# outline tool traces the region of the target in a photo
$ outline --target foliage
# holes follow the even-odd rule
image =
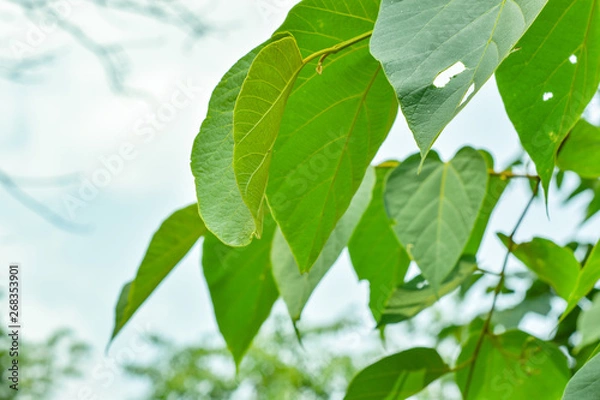
[[[583,242],[557,243],[541,237],[517,244],[514,237],[542,188],[547,206],[552,200],[549,190],[552,179],[570,200],[587,192],[587,221],[600,210],[600,129],[584,119],[584,113],[600,84],[600,0],[303,0],[290,11],[286,20],[270,39],[249,52],[227,72],[213,93],[207,115],[193,146],[191,167],[196,181],[197,205],[188,206],[169,217],[154,236],[134,282],[126,285],[117,305],[115,335],[196,241],[203,237],[202,265],[220,330],[237,366],[244,368],[243,358],[279,296],[283,298],[294,323],[302,317],[302,309],[324,276],[347,246],[358,277],[370,282],[370,309],[379,328],[401,322],[410,327],[417,315],[436,313],[437,300],[459,297],[456,307],[463,310],[470,295],[487,306],[474,313],[459,313],[456,322],[440,324],[436,348],[413,348],[386,358],[360,372],[348,389],[347,398],[407,398],[434,382],[444,390],[453,385],[466,399],[545,398],[569,398],[595,389],[582,387],[597,372],[597,357],[588,362],[600,338],[594,319],[598,306],[594,288],[600,278],[600,244]],[[451,160],[443,160],[431,149],[439,135],[494,74],[506,109],[527,155],[503,170],[496,168],[491,154],[463,146]],[[506,258],[496,261],[497,271],[479,268],[480,248],[489,221],[506,188],[519,179],[530,183],[531,197],[523,210],[514,212],[518,222],[509,234],[499,236],[506,247]],[[396,119],[399,106],[421,152],[402,160],[391,160],[376,167],[369,166]],[[544,340],[519,331],[521,321],[532,312],[547,316],[557,327]],[[563,185],[566,175],[581,182],[576,190]],[[528,273],[508,268],[512,254]],[[411,262],[420,270],[420,276],[406,276]],[[202,375],[209,372],[194,364],[188,373]],[[453,353],[442,351],[442,342],[452,340]],[[529,158],[535,164],[536,174],[527,168]],[[562,317],[551,304],[562,303]],[[561,347],[574,359],[571,365]]]
[[[202,399],[207,398],[224,400],[238,398],[245,392],[244,398],[267,400],[318,399],[326,400],[342,393],[359,365],[364,365],[366,359],[372,358],[374,351],[373,346],[363,346],[360,352],[348,353],[348,349],[335,349],[330,345],[356,328],[356,323],[348,320],[337,321],[326,325],[309,328],[304,333],[303,342],[317,357],[309,358],[306,351],[295,340],[295,334],[287,320],[279,314],[273,321],[273,326],[259,334],[236,373],[227,351],[214,337],[204,337],[198,344],[182,346],[176,345],[157,335],[147,337],[155,351],[151,359],[126,365],[125,370],[130,376],[144,380],[150,385],[149,390],[142,398],[146,399],[167,400]]]
[[[4,323],[0,327],[0,363],[3,367],[1,377],[3,382],[0,388],[0,398],[7,400],[17,399],[26,400],[40,400],[49,398],[60,391],[60,386],[65,380],[80,377],[82,373],[82,364],[90,348],[84,343],[75,339],[70,331],[60,330],[55,332],[45,340],[40,342],[25,341],[20,343],[21,350],[18,357],[20,371],[19,392],[9,388],[8,382],[9,372],[4,367],[10,365],[12,359],[8,350],[11,346],[11,340],[4,328]]]

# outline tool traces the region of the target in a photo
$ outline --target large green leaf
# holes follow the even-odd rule
[[[268,317],[272,307],[279,295],[272,274],[270,254],[275,227],[272,218],[266,218],[262,239],[255,239],[249,246],[233,248],[225,245],[212,235],[207,235],[203,245],[202,266],[211,297],[218,326],[236,363],[239,364],[262,324]]]
[[[522,144],[536,165],[537,170],[547,192],[554,168],[556,153],[563,140],[579,118],[596,91],[600,82],[600,3],[596,0],[550,0],[534,24],[518,43],[516,49],[497,71],[497,83],[509,116],[519,134]]]
[[[289,35],[266,45],[258,54],[252,63],[235,104],[234,113],[234,172],[242,198],[253,215],[259,236],[264,212],[264,201],[274,144],[278,134],[284,110],[295,81],[304,64],[295,39]]]
[[[233,168],[233,154],[234,148],[233,127],[234,109],[235,103],[252,62],[264,45],[260,45],[244,56],[225,74],[213,92],[209,103],[207,115],[194,142],[191,159],[191,168],[195,178],[199,212],[209,230],[223,242],[232,246],[244,246],[250,243],[252,236],[257,230],[252,215],[243,200],[236,181]]]
[[[361,183],[367,167],[388,133],[397,114],[398,105],[392,89],[381,70],[380,64],[369,53],[368,40],[363,40],[326,58],[320,75],[315,61],[303,68],[289,99],[274,150],[267,192],[269,204],[301,270],[308,271],[317,259],[335,226],[344,214]],[[305,57],[344,42],[366,37],[372,28],[377,15],[379,2],[375,0],[355,1],[304,0],[292,9],[279,31],[293,33]]]
[[[116,308],[115,326],[112,335],[112,340],[119,332],[144,302],[188,252],[191,248],[206,231],[205,227],[198,214],[197,205],[193,204],[175,212],[163,222],[151,240],[141,264],[138,269],[135,279],[124,286],[121,292]]]
[[[348,209],[337,225],[328,240],[321,254],[310,271],[305,273],[301,273],[295,261],[287,243],[279,230],[276,232],[271,256],[274,276],[281,295],[287,306],[290,315],[295,322],[300,318],[301,314],[312,293],[342,252],[356,228],[371,199],[373,187],[376,179],[374,170],[370,169],[365,176],[362,184],[353,199]]]
[[[388,175],[398,163],[388,163],[376,168],[377,182],[373,190],[373,197],[350,241],[348,247],[354,269],[359,279],[368,281],[370,286],[370,298],[369,305],[374,318],[378,322],[390,296],[394,291],[397,285],[402,282],[410,263],[410,258],[398,240],[392,228],[391,223],[384,206],[383,196]]]
[[[485,197],[470,238],[463,252],[466,255],[476,255],[478,251],[485,234],[488,223],[496,206],[505,190],[508,185],[508,179],[498,175],[493,175],[489,177],[487,189]],[[485,151],[480,151],[486,162],[488,169],[494,171],[494,161],[492,155]]]
[[[579,263],[570,248],[562,247],[549,240],[541,238],[534,238],[531,242],[519,244],[513,247],[512,252],[519,260],[539,277],[539,279],[547,283],[554,288],[557,294],[564,299],[568,300],[575,287],[581,268]]]
[[[464,148],[458,152],[453,160],[443,164],[434,152],[425,161],[419,174],[419,156],[415,155],[409,158],[391,173],[386,188],[385,199],[388,212],[395,223],[394,230],[404,247],[412,258],[418,265],[426,279],[431,283],[433,289],[437,290],[451,270],[455,267],[470,237],[486,192],[488,176],[486,162],[480,153],[470,148]]]
[[[562,398],[562,400],[597,400],[600,392],[600,354],[597,354],[578,371],[568,383]]]
[[[545,342],[519,331],[509,331],[499,336],[486,335],[483,339],[474,363],[462,368],[457,371],[456,380],[465,400],[504,400],[559,399],[569,378],[570,373],[565,355],[555,345]],[[465,364],[474,358],[480,333],[473,335],[463,349],[457,361],[457,365]]]
[[[586,346],[596,343],[600,340],[600,294],[595,294],[591,307],[583,311],[580,315],[577,321],[577,330],[581,335],[581,340],[577,346],[579,350]]]
[[[371,46],[374,56],[382,62],[385,72],[395,89],[401,104],[403,112],[423,155],[427,153],[436,139],[445,127],[492,75],[498,66],[529,27],[545,4],[547,0],[382,0],[381,13],[374,30]]]
[[[454,270],[446,279],[437,291],[432,288],[425,280],[424,276],[418,276],[411,280],[397,287],[392,293],[386,303],[380,319],[380,325],[397,323],[411,318],[432,305],[440,298],[445,295],[450,293],[456,289],[475,271],[477,266],[474,259],[468,258],[460,260]]]
[[[369,366],[363,370],[353,379],[348,388],[345,400],[372,400],[405,399],[419,392],[432,382],[448,372],[449,368],[443,361],[436,350],[428,348],[414,348],[387,357]]]
[[[563,318],[575,308],[580,300],[589,293],[600,279],[600,240],[592,251],[579,275],[574,289],[570,296],[569,296],[567,308],[563,316]]]
[[[581,119],[571,131],[558,152],[557,164],[559,168],[576,172],[583,178],[595,178],[600,177],[600,128],[593,125],[582,119]]]

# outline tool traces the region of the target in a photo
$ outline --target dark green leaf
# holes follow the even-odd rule
[[[323,65],[322,75],[318,73],[316,60],[303,69],[290,96],[274,151],[267,192],[269,204],[301,271],[308,271],[316,261],[338,221],[344,214],[361,183],[367,167],[387,135],[396,117],[398,106],[392,89],[381,70],[380,64],[369,53],[367,40],[362,40],[349,47],[327,57]],[[294,34],[304,57],[369,33],[377,16],[379,1],[350,1],[305,0],[292,9],[279,31]]]
[[[600,128],[592,125],[585,120],[581,119],[570,132],[560,148],[557,160],[557,166],[562,169],[573,171],[585,178],[595,178],[600,177]]]
[[[445,127],[492,75],[497,67],[509,53],[545,5],[547,0],[455,0],[451,1],[429,0],[383,0],[371,43],[372,53],[381,63],[400,100],[403,112],[419,146],[422,155],[426,155],[434,142]]]
[[[486,335],[483,339],[474,364],[459,369],[456,375],[456,380],[465,400],[505,400],[558,399],[563,391],[570,375],[566,357],[555,345],[544,342],[519,331],[510,331],[498,336]],[[457,365],[461,365],[474,357],[480,333],[473,335],[462,351],[457,361]]]
[[[449,368],[443,361],[436,350],[428,348],[415,348],[389,356],[371,365],[363,370],[353,379],[348,388],[345,400],[369,400],[405,399],[419,392],[432,382],[448,372]]]
[[[419,174],[419,155],[412,156],[391,173],[386,187],[385,200],[388,212],[395,224],[394,230],[407,252],[418,265],[426,279],[431,283],[433,289],[436,290],[456,265],[470,237],[485,196],[488,178],[486,163],[481,154],[470,148],[464,148],[456,154],[454,159],[446,163],[441,162],[434,153],[425,161]]]
[[[553,172],[557,150],[571,129],[578,120],[598,88],[600,81],[600,9],[597,0],[551,0],[528,31],[518,43],[516,49],[497,71],[497,81],[507,112],[519,135],[523,146],[527,151],[536,165],[537,170],[547,192]]]
[[[474,259],[470,258],[466,258],[460,260],[455,269],[446,279],[437,292],[426,282],[423,276],[419,276],[404,284],[395,289],[388,301],[385,309],[381,318],[380,325],[395,323],[403,321],[413,317],[436,302],[441,297],[452,292],[462,284],[476,269],[476,265]]]
[[[111,340],[116,336],[137,310],[188,252],[191,248],[206,231],[205,227],[198,214],[197,204],[193,204],[175,212],[164,221],[151,240],[141,264],[138,269],[135,279],[124,286],[121,292],[116,309],[116,318]]]
[[[235,361],[238,365],[264,321],[268,318],[272,307],[278,297],[278,292],[272,274],[270,254],[275,227],[274,221],[270,217],[265,219],[264,229],[262,238],[254,240],[251,244],[245,247],[237,248],[227,246],[221,242],[214,236],[209,234],[205,239],[203,247],[202,263],[204,274],[210,293],[218,326]]]
[[[300,318],[302,311],[316,287],[338,258],[347,244],[350,238],[371,200],[373,187],[376,181],[375,172],[371,168],[366,174],[362,184],[353,199],[348,209],[335,228],[325,246],[321,254],[310,271],[305,273],[301,273],[293,257],[288,245],[279,229],[275,236],[271,257],[275,279],[280,292],[287,306],[290,315],[295,322]]]
[[[396,163],[376,167],[377,182],[373,190],[373,197],[350,241],[348,247],[354,269],[359,279],[368,281],[370,286],[370,300],[369,305],[374,318],[378,322],[390,296],[398,284],[402,282],[410,262],[408,255],[399,242],[391,226],[391,222],[385,210],[383,198],[386,180],[391,170],[398,164]]]

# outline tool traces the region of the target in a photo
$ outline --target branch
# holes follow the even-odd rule
[[[8,175],[2,171],[0,171],[0,185],[4,186],[8,194],[23,205],[50,223],[59,228],[68,231],[81,233],[89,230],[88,226],[72,222],[64,218],[30,195],[23,191],[17,183]],[[50,178],[43,178],[46,184]],[[59,180],[64,179],[59,176]]]
[[[491,308],[487,315],[484,325],[475,347],[473,355],[469,361],[470,367],[465,387],[464,398],[468,400],[468,394],[476,364],[483,342],[485,336],[489,333],[493,314],[501,291],[504,283],[506,270],[509,258],[514,246],[514,237],[533,203],[537,195],[539,187],[540,179],[537,178],[535,188],[531,197],[519,218],[516,224],[508,238],[508,243],[507,250],[499,277],[498,283],[494,290],[494,294]]]
[[[540,180],[540,177],[538,175],[522,174],[517,174],[513,173],[509,170],[500,172],[496,172],[493,170],[488,170],[488,174],[492,176],[496,176],[501,178],[502,180],[506,180],[516,178],[522,178],[532,180]]]
[[[67,34],[77,43],[96,57],[105,71],[111,90],[118,94],[134,97],[141,97],[155,104],[156,99],[147,92],[127,85],[127,69],[128,59],[124,46],[116,43],[110,44],[103,44],[96,40],[88,34],[77,24],[64,18],[49,6],[54,0],[7,0],[22,9],[26,17],[35,25],[38,21],[36,17],[40,15],[52,17],[60,29]],[[178,0],[158,1],[147,4],[141,2],[129,0],[90,0],[90,4],[110,10],[123,11],[139,16],[150,18],[158,22],[178,28],[188,34],[188,38],[195,40],[205,35],[209,28],[207,24],[203,22],[201,18]],[[17,61],[13,67],[3,67],[8,71],[2,75],[11,80],[22,81],[22,61]],[[37,57],[25,60],[29,63],[37,61]]]

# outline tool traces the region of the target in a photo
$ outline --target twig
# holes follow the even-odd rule
[[[535,188],[531,197],[519,218],[516,224],[508,238],[507,250],[499,277],[499,281],[494,290],[492,305],[488,313],[474,350],[473,355],[469,361],[471,365],[465,386],[464,394],[464,398],[468,400],[468,394],[475,369],[477,360],[482,346],[484,338],[489,332],[492,318],[497,302],[498,298],[503,286],[505,278],[505,274],[509,258],[514,246],[514,237],[535,199],[538,191],[540,180],[541,179],[537,178]]]
[[[522,178],[532,180],[538,180],[541,178],[537,175],[523,174],[516,174],[509,171],[496,172],[492,170],[488,170],[489,175],[494,176],[500,177],[501,179],[506,180],[516,178]]]
[[[9,176],[0,170],[0,185],[4,186],[8,194],[10,195],[23,205],[55,226],[61,229],[68,231],[81,233],[89,230],[88,226],[72,222],[64,218],[27,193],[23,191],[17,183]]]

